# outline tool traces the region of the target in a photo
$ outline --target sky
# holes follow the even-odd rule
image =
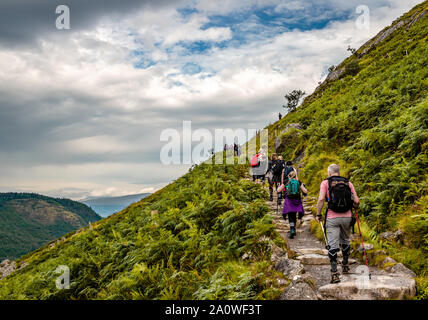
[[[189,164],[165,165],[160,160],[160,151],[166,143],[159,139],[165,129],[181,130],[184,121],[191,121],[192,129],[259,129],[277,120],[278,112],[284,113],[284,94],[298,88],[310,94],[326,76],[331,65],[336,65],[349,55],[348,45],[357,48],[397,18],[422,1],[416,0],[346,0],[188,0],[121,0],[62,1],[44,0],[1,0],[0,5],[0,192],[35,192],[51,196],[81,199],[90,196],[117,196],[155,191],[187,172]],[[70,8],[70,30],[56,29],[56,7],[63,4]],[[359,14],[355,8],[365,4],[369,9],[368,29],[358,27]]]

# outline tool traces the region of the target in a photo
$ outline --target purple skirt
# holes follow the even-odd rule
[[[301,199],[292,199],[285,197],[284,202],[283,210],[283,214],[286,214],[290,212],[301,212],[303,215],[304,213],[303,205]]]

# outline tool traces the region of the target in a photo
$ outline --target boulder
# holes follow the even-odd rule
[[[390,257],[388,256],[386,257],[380,262],[380,266],[383,267],[384,267],[388,264],[389,265],[394,265],[398,263],[393,259]]]
[[[342,282],[335,284],[329,284],[319,288],[318,293],[325,299],[350,300],[373,300],[396,299],[403,299],[413,297],[416,292],[415,280],[404,277],[398,277],[382,275],[374,275],[369,280],[367,275],[355,275],[343,276],[342,274],[341,278]]]
[[[339,68],[341,69],[336,69],[331,71],[328,75],[325,81],[332,81],[336,80],[345,72],[345,68]]]
[[[375,247],[371,244],[364,244],[364,247],[366,251],[371,250]],[[358,251],[363,252],[363,247],[361,244],[360,247],[359,246]]]
[[[416,274],[411,270],[407,268],[401,263],[398,263],[391,267],[389,271],[395,274],[406,277],[412,278],[412,279],[416,277]]]
[[[294,281],[285,289],[285,290],[281,295],[280,299],[283,300],[318,300],[318,297],[312,285],[306,282],[299,279],[300,280]]]
[[[286,133],[291,129],[303,130],[301,129],[303,129],[301,125],[298,123],[290,123],[286,125],[286,127],[280,133],[276,139],[274,140],[274,144],[275,152],[282,152],[285,147],[287,143],[290,143],[290,141],[283,141],[283,139],[281,139],[281,136]],[[300,134],[300,132],[297,133]]]
[[[0,279],[2,279],[8,276],[13,273],[16,269],[16,263],[15,261],[5,260],[1,263],[0,264]]]
[[[390,231],[382,233],[378,236],[382,239],[388,241],[393,241],[402,243],[402,241],[404,237],[404,233],[402,230],[398,230],[394,232]]]
[[[287,278],[293,278],[297,275],[304,273],[304,268],[300,262],[300,261],[289,259],[285,258],[287,257],[282,257],[284,258],[279,259],[275,265],[275,269],[278,271],[282,272]]]
[[[282,259],[286,259],[287,257],[287,251],[280,248],[274,244],[271,245],[271,250],[272,254],[271,255],[271,259],[272,263],[276,263]]]

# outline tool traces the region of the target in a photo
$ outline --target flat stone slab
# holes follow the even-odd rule
[[[301,249],[297,249],[296,252],[301,255],[315,254],[322,255],[327,255],[328,253],[329,252],[325,249],[317,248],[303,248]]]
[[[307,254],[298,257],[296,258],[302,262],[302,264],[313,265],[319,265],[330,264],[329,258],[326,256],[318,254]]]
[[[324,299],[350,300],[374,300],[397,299],[403,299],[413,297],[416,293],[416,287],[415,280],[403,277],[397,277],[386,275],[373,275],[371,280],[367,275],[361,274],[363,275],[341,275],[341,282],[337,284],[330,284],[323,286],[318,289],[318,292]]]

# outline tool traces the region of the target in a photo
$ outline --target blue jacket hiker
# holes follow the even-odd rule
[[[290,231],[289,238],[293,239],[296,234],[296,228],[297,214],[300,220],[304,214],[304,210],[301,197],[302,193],[305,197],[307,194],[307,190],[302,182],[298,181],[296,175],[296,171],[291,171],[288,175],[288,181],[286,185],[282,184],[278,189],[278,193],[285,189],[284,196],[283,216],[284,220],[289,219]]]

